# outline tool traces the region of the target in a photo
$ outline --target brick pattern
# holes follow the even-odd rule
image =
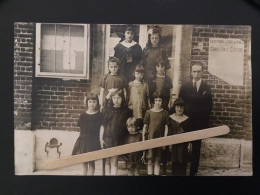
[[[248,56],[248,51],[251,47],[250,43],[251,37],[251,29],[249,26],[245,26],[203,25],[195,25],[193,30],[192,45],[191,58],[191,62],[200,61],[205,64],[204,71],[204,78],[208,83],[211,87],[213,96],[213,100],[214,104],[210,119],[211,126],[216,126],[224,124],[228,125],[231,129],[231,133],[223,137],[233,138],[246,139],[252,140],[252,94],[251,71],[247,61],[251,56]],[[232,86],[220,79],[215,76],[210,74],[207,70],[208,59],[209,43],[209,37],[228,38],[237,38],[243,40],[245,44],[245,48],[244,53],[245,53],[244,68],[244,82],[243,86]],[[199,43],[203,43],[203,47],[204,51],[201,51],[195,48]]]
[[[33,74],[34,56],[34,52],[35,32],[34,23],[14,23],[14,121],[15,129],[26,130],[31,130],[31,123],[32,109],[31,111],[32,103],[32,92]]]
[[[74,130],[78,131],[77,123],[80,113],[84,111],[85,108],[84,103],[84,98],[89,91],[90,93],[90,85],[89,81],[83,80],[78,81],[76,80],[65,80],[53,78],[43,78],[35,77],[35,23],[19,23],[14,23],[14,103],[15,117],[14,119],[15,129],[25,130],[44,129],[67,130]]]
[[[79,117],[80,113],[85,110],[84,102],[84,98],[90,90],[90,85],[88,81],[65,80],[52,78],[35,78],[35,85],[33,99],[33,114],[33,129],[45,129],[60,130],[79,131],[77,124]]]

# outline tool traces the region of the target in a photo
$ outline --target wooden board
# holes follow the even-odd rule
[[[224,125],[222,126],[201,130],[185,133],[173,135],[165,137],[148,140],[119,146],[81,154],[68,157],[61,158],[56,160],[46,162],[44,167],[47,169],[53,169],[68,166],[75,164],[92,161],[104,158],[120,155],[133,152],[146,150],[148,149],[160,147],[170,145],[186,142],[197,140],[223,135],[229,133],[230,130],[229,127]]]

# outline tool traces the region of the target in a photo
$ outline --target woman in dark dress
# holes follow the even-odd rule
[[[139,64],[142,57],[142,49],[140,45],[136,42],[133,40],[134,36],[134,27],[129,25],[125,27],[123,40],[118,43],[114,49],[115,51],[114,56],[118,58],[120,61],[120,71],[123,76],[127,79],[127,83],[134,79],[133,77],[133,73],[137,64]]]
[[[175,111],[175,113],[171,114],[169,117],[169,134],[167,135],[172,135],[191,131],[190,120],[187,116],[183,114],[185,105],[183,99],[179,98],[175,100],[173,107]],[[188,142],[185,143],[177,144],[170,146],[169,147],[170,154],[170,158],[172,162],[172,175],[175,176],[185,176],[186,174],[187,161],[188,151]]]

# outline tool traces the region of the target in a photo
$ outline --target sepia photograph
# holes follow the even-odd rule
[[[108,176],[245,176],[253,176],[252,147],[253,143],[252,114],[251,25],[149,24],[121,24],[18,22],[14,23],[13,76],[14,126],[14,175]],[[46,163],[58,162],[56,168],[48,169]],[[229,130],[225,133],[220,133],[224,128]],[[213,133],[219,130],[219,134]]]

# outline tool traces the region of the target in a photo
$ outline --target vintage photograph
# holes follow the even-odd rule
[[[14,134],[15,175],[65,175],[88,176],[232,176],[252,176],[252,94],[251,61],[251,26],[241,25],[197,25],[151,24],[96,24],[74,23],[47,23],[15,22],[14,27]],[[49,161],[128,144],[216,127],[226,125],[231,131],[225,135],[144,150],[72,165],[47,171],[44,165]]]

